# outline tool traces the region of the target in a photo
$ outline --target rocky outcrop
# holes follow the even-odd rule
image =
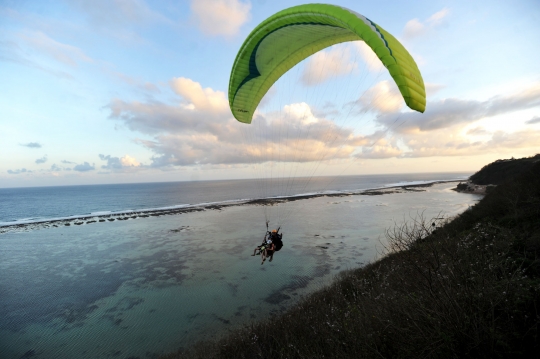
[[[460,182],[457,186],[457,187],[453,189],[454,191],[467,193],[478,194],[482,194],[482,195],[487,193],[495,187],[497,186],[495,185],[479,185],[475,184],[471,181],[466,181],[468,182]]]

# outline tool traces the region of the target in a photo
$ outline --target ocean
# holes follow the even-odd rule
[[[298,195],[322,192],[362,190],[409,183],[412,184],[432,181],[467,178],[471,173],[420,173],[418,174],[403,174],[352,176],[262,180],[258,179],[152,183],[66,186],[52,187],[0,188],[0,226],[24,223],[29,223],[58,218],[76,218],[145,209],[163,209],[209,203],[217,203],[236,200]]]
[[[399,175],[323,177],[293,182],[243,180],[0,189],[0,358],[150,358],[191,345],[197,341],[215,338],[237,327],[278,314],[294,304],[304,296],[329,283],[342,270],[358,268],[384,255],[385,229],[419,215],[428,219],[455,216],[480,200],[480,196],[451,191],[456,183],[439,181],[464,179],[471,173],[436,173]],[[264,235],[268,219],[272,228],[282,226],[284,246],[271,261],[261,265],[260,257],[250,256]],[[416,187],[411,185],[438,182],[430,186]],[[366,191],[377,188],[388,188],[382,191]],[[254,201],[270,198],[268,202]]]

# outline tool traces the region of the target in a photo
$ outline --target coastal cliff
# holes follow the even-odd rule
[[[489,192],[498,185],[499,185],[518,176],[522,173],[531,169],[534,164],[540,162],[540,154],[536,154],[535,156],[517,159],[513,158],[509,159],[499,159],[483,167],[481,170],[470,176],[468,181],[464,182],[460,182],[454,190],[460,192],[479,194],[485,194]]]

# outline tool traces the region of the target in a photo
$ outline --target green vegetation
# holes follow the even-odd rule
[[[498,185],[510,179],[515,177],[521,173],[528,170],[536,163],[540,161],[540,153],[532,157],[527,157],[519,159],[510,159],[498,160],[485,166],[479,171],[470,177],[470,179],[474,184],[481,185],[486,185],[491,184]]]
[[[433,223],[422,218],[395,227],[387,231],[388,253],[383,259],[364,268],[345,272],[330,286],[310,296],[283,314],[238,330],[215,342],[198,344],[183,352],[171,354],[165,358],[439,358],[483,358],[536,357],[539,349],[540,299],[540,160],[520,171],[520,175],[493,188],[480,202],[451,221]],[[482,171],[492,168],[489,164]]]

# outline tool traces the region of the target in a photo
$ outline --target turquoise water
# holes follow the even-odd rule
[[[279,313],[308,293],[330,282],[339,271],[361,266],[381,256],[385,228],[423,212],[425,217],[452,216],[461,212],[477,201],[479,196],[451,191],[455,183],[435,184],[424,192],[408,192],[371,196],[323,197],[278,204],[271,210],[291,216],[284,228],[284,246],[271,263],[260,264],[260,257],[249,256],[265,234],[264,216],[268,208],[252,205],[158,217],[4,234],[0,236],[0,290],[0,358],[18,358],[25,356],[35,358],[147,358],[193,344],[197,340],[217,337],[235,327]]]

